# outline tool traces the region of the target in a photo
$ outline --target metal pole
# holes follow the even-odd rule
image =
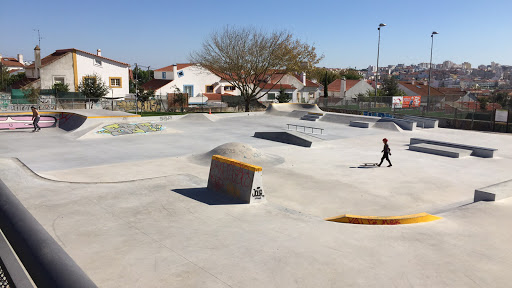
[[[138,85],[138,77],[137,73],[138,67],[136,62],[135,64],[135,78],[136,76],[135,86],[136,90],[135,95],[135,113],[137,116],[137,102],[138,88],[137,83]]]
[[[377,65],[375,81],[375,101],[374,99],[375,104],[375,108],[376,108],[377,100],[377,85],[379,73],[379,63],[380,45],[380,33],[381,27],[387,26],[385,25],[387,24],[380,23],[378,29],[378,46],[377,61]]]
[[[431,41],[431,47],[430,64],[429,75],[428,84],[428,88],[427,105],[427,113],[429,112],[430,100],[430,94],[431,78],[432,62],[433,44],[433,37],[436,33],[437,34],[439,33],[435,31],[433,31],[431,35],[432,40]]]

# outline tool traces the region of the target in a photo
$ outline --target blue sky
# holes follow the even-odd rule
[[[187,63],[190,51],[199,49],[202,42],[210,33],[227,25],[242,26],[254,26],[268,31],[277,30],[287,30],[303,41],[313,44],[325,58],[318,66],[345,68],[349,67],[361,69],[376,64],[378,32],[378,23],[388,24],[381,31],[381,41],[379,66],[402,63],[407,64],[429,62],[431,40],[430,35],[433,30],[440,32],[434,39],[433,62],[438,64],[448,59],[459,64],[466,61],[475,66],[493,61],[506,65],[512,65],[512,1],[507,0],[469,1],[342,1],[263,0],[255,1],[158,0],[152,1],[69,1],[2,0],[0,8],[0,23],[2,30],[0,41],[0,53],[5,57],[12,57],[21,52],[26,60],[33,60],[33,49],[38,42],[36,28],[41,31],[41,52],[44,57],[58,49],[75,48],[93,53],[101,47],[103,56],[131,64],[137,63],[156,69],[175,63]]]

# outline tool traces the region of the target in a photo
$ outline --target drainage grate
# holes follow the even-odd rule
[[[0,259],[0,288],[13,288],[16,286],[12,285],[12,284],[3,264]]]

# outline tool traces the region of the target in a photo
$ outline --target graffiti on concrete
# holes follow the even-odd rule
[[[162,110],[162,101],[160,100],[151,100],[144,102],[144,105],[140,102],[137,103],[138,109],[140,111],[153,112],[157,112]],[[125,111],[134,111],[135,109],[135,101],[133,100],[119,100],[121,101],[116,101],[115,104],[118,110]]]
[[[23,129],[34,128],[33,123],[32,116],[24,115],[13,115],[11,116],[0,116],[0,130],[6,130]],[[56,127],[56,118],[52,116],[40,116],[40,120],[38,123],[41,128]]]
[[[109,125],[101,127],[104,128],[96,132],[98,134],[108,134],[114,136],[133,134],[154,132],[161,131],[165,128],[161,125],[153,123],[137,123],[133,124],[123,123],[114,123]]]
[[[261,187],[257,187],[253,189],[253,192],[252,197],[254,197],[256,199],[260,199],[266,196],[263,193],[263,191]]]

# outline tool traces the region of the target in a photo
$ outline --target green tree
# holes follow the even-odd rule
[[[405,96],[406,94],[403,90],[399,89],[398,82],[398,80],[393,77],[388,76],[381,80],[382,84],[381,93],[378,92],[379,96],[389,96],[380,101],[390,104],[392,103],[392,97],[390,96]]]
[[[78,91],[82,93],[87,99],[91,101],[91,109],[92,107],[92,103],[95,103],[99,101],[101,97],[103,97],[109,93],[109,88],[101,78],[98,74],[93,74],[91,75],[86,75],[80,83],[78,87]]]
[[[281,88],[277,97],[278,102],[281,103],[287,103],[291,101],[291,97],[285,93],[285,89],[283,88]]]
[[[26,89],[22,89],[23,92],[25,96],[25,98],[27,98],[29,102],[33,104],[37,104],[39,102],[40,98],[40,88],[30,88]]]
[[[9,80],[10,76],[9,70],[4,66],[0,66],[1,67],[0,74],[0,91],[5,91],[9,84]]]
[[[488,98],[486,97],[478,97],[477,100],[479,102],[480,110],[484,110],[484,112],[487,108],[488,102]]]
[[[245,111],[250,111],[251,102],[255,101],[268,94],[269,88],[266,93],[259,94],[263,89],[263,84],[275,75],[303,72],[309,73],[309,70],[321,60],[322,56],[318,56],[314,47],[302,42],[289,33],[282,31],[267,33],[251,28],[234,28],[226,27],[222,31],[212,33],[208,39],[203,42],[201,49],[191,54],[190,60],[224,79],[239,90],[245,105]],[[280,79],[273,83],[279,83]]]
[[[60,82],[56,82],[52,87],[52,88],[56,93],[63,92],[69,92],[69,84],[62,83]]]
[[[507,92],[503,91],[496,91],[498,90],[494,91],[492,98],[493,102],[497,103],[503,107],[503,108],[507,108],[511,103],[512,101],[510,101],[509,97]]]
[[[154,90],[145,90],[141,87],[138,87],[139,93],[137,94],[138,96],[138,101],[141,102],[141,109],[144,109],[144,104],[152,97],[154,97]]]
[[[340,73],[340,78],[344,77],[348,80],[358,80],[363,78],[363,76],[359,74],[356,70],[352,69],[345,69],[347,70],[342,70]]]
[[[173,105],[180,105],[181,109],[181,113],[185,112],[184,111],[184,104],[185,104],[187,100],[186,98],[187,96],[181,92],[181,90],[177,87],[175,86],[174,92]]]

